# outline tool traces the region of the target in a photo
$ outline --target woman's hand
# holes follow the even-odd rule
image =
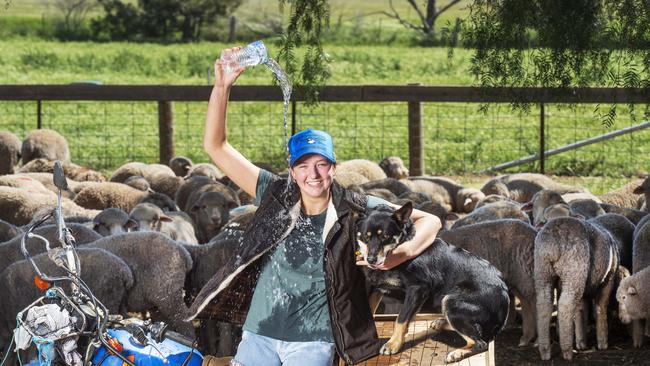
[[[215,61],[214,66],[215,82],[215,86],[221,87],[225,87],[229,88],[233,85],[239,76],[246,68],[242,66],[240,66],[230,72],[226,72],[225,65],[228,60],[232,60],[233,54],[241,49],[241,47],[235,47],[231,48],[222,50],[220,58]]]

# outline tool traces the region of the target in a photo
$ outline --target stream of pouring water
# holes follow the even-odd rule
[[[287,159],[287,167],[289,162],[288,131],[288,125],[287,120],[290,97],[292,92],[292,84],[287,74],[282,69],[278,63],[270,57],[265,64],[273,73],[282,91],[283,97],[283,110],[284,132],[284,141]],[[287,181],[287,188],[290,186],[291,176],[292,175],[288,174]]]

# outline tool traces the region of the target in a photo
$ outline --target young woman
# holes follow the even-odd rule
[[[355,258],[355,242],[354,217],[381,203],[388,203],[380,199],[357,195],[342,188],[335,182],[336,162],[331,136],[322,131],[306,130],[292,136],[289,142],[290,189],[286,180],[254,165],[227,142],[226,113],[230,89],[244,68],[225,74],[220,61],[215,61],[215,84],[210,97],[205,127],[204,148],[216,165],[243,190],[255,198],[255,204],[259,206],[253,222],[246,229],[243,242],[237,254],[206,284],[190,309],[193,319],[205,310],[218,319],[243,325],[243,336],[232,364],[249,366],[296,365],[324,366],[331,365],[336,353],[347,363],[356,363],[378,354],[380,346],[368,301],[363,274]],[[412,216],[417,232],[412,240],[396,248],[377,269],[387,270],[417,256],[432,243],[441,225],[437,217],[414,209]]]

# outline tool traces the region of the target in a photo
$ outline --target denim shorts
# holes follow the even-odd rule
[[[335,347],[333,343],[317,341],[303,342],[287,342],[259,335],[248,331],[244,331],[235,356],[230,365],[232,366],[331,366],[335,355]]]

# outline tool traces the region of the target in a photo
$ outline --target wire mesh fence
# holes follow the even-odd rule
[[[425,170],[427,174],[452,176],[472,174],[502,163],[538,153],[540,148],[539,106],[533,105],[529,113],[514,112],[508,104],[491,104],[486,112],[480,111],[480,103],[450,103],[424,102],[422,106],[422,114]],[[42,127],[56,130],[68,139],[73,162],[107,172],[129,161],[158,162],[159,141],[157,102],[71,101],[43,101],[41,109]],[[323,129],[331,133],[334,139],[338,160],[361,158],[378,162],[386,156],[400,156],[408,166],[409,152],[408,137],[409,133],[407,102],[346,103],[324,102],[317,107],[307,107],[300,103],[296,105],[295,130],[307,128]],[[629,177],[646,173],[650,157],[647,153],[650,130],[643,130],[546,158],[546,173],[567,176]],[[252,161],[269,163],[279,169],[284,167],[286,159],[282,104],[277,102],[230,102],[228,117],[228,136],[230,143]],[[551,149],[639,123],[641,119],[640,112],[630,111],[626,105],[619,105],[618,117],[612,127],[604,126],[590,104],[575,105],[547,104],[545,110],[545,147]],[[189,157],[196,162],[206,162],[208,158],[202,147],[204,121],[207,102],[173,102],[175,148],[176,154]],[[0,101],[0,129],[14,132],[21,138],[37,127],[37,104],[33,101]],[[511,168],[506,172],[538,171],[540,163],[534,162]]]

